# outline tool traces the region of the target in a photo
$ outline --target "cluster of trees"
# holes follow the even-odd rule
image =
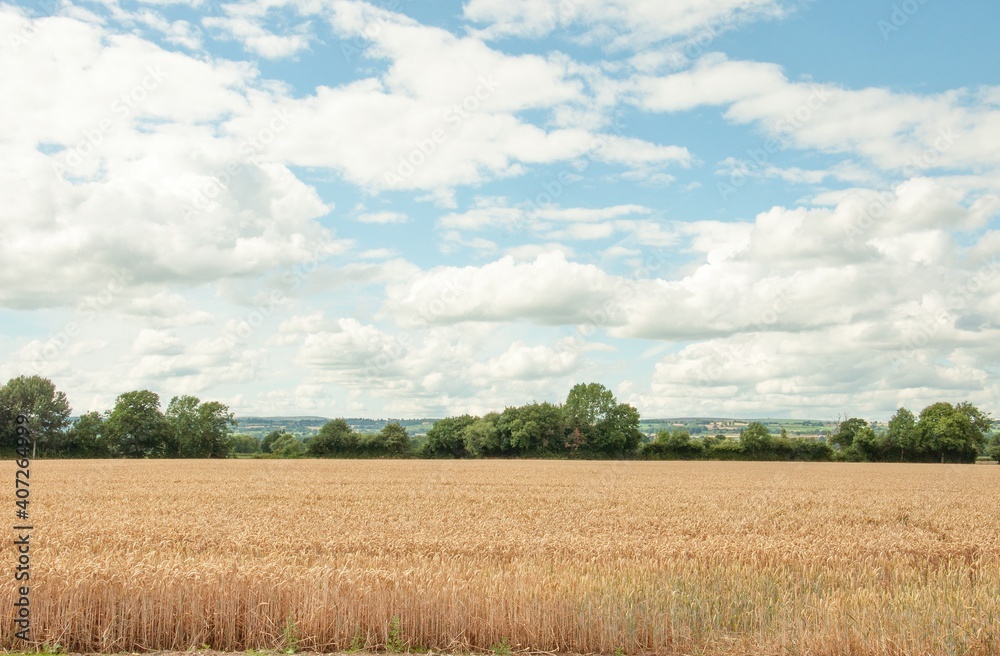
[[[395,422],[387,424],[380,432],[369,434],[356,433],[343,419],[333,420],[324,425],[316,436],[301,441],[272,432],[262,442],[262,452],[283,456],[354,457],[402,457],[411,456],[433,458],[528,457],[584,456],[589,457],[628,457],[634,455],[644,436],[639,430],[639,413],[634,407],[618,402],[610,391],[598,384],[578,384],[570,391],[565,404],[534,403],[489,413],[481,417],[468,415],[446,418],[435,422],[420,447],[416,448],[405,428]]]
[[[952,404],[945,402],[938,402],[924,408],[917,417],[905,407],[900,408],[889,421],[885,431],[877,433],[865,420],[854,418],[841,422],[836,433],[831,436],[831,443],[840,447],[843,458],[851,460],[959,463],[974,462],[979,454],[983,452],[992,422],[988,415],[969,403]],[[1000,461],[1000,434],[993,438],[988,454]]]
[[[617,402],[612,392],[598,383],[575,385],[568,394],[565,404],[534,403],[518,407],[508,407],[502,412],[492,412],[480,417],[466,415],[439,420],[429,431],[421,455],[428,457],[548,457],[573,456],[618,458],[633,455],[644,437],[639,430],[639,413],[633,406]]]
[[[836,432],[823,439],[789,439],[783,430],[781,436],[773,436],[760,422],[753,422],[740,432],[739,441],[727,441],[721,434],[714,438],[694,439],[686,431],[660,432],[652,442],[641,445],[639,452],[641,457],[659,459],[833,460],[850,461],[972,463],[984,452],[1000,463],[1000,434],[994,435],[987,448],[987,436],[992,424],[988,415],[969,403],[938,402],[923,409],[918,417],[905,407],[899,409],[888,423],[886,430],[876,431],[865,419],[849,418],[839,422]]]
[[[37,376],[22,376],[11,380],[0,389],[0,446],[11,449],[15,439],[14,419],[18,413],[27,415],[38,455],[49,457],[138,458],[159,457],[226,458],[232,453],[232,430],[237,421],[226,405],[214,401],[204,402],[193,396],[178,396],[171,399],[165,412],[161,411],[159,395],[147,390],[131,391],[118,396],[113,409],[104,413],[88,412],[71,424],[69,420],[71,409],[64,394],[57,391],[50,380]]]
[[[987,444],[987,436],[992,424],[990,417],[969,403],[934,403],[916,415],[901,407],[881,432],[860,418],[845,419],[825,438],[811,439],[772,435],[759,421],[749,424],[735,441],[720,435],[693,438],[686,430],[662,431],[650,442],[639,430],[639,413],[633,406],[618,402],[610,390],[596,383],[574,385],[563,404],[533,403],[479,416],[465,415],[437,420],[418,449],[403,426],[393,421],[376,433],[358,433],[343,419],[330,420],[312,438],[302,439],[283,430],[273,431],[261,440],[249,435],[232,435],[236,420],[226,405],[189,396],[175,396],[162,412],[158,395],[145,389],[118,395],[114,408],[104,413],[88,412],[71,424],[69,402],[50,380],[37,376],[21,376],[0,387],[0,448],[12,451],[16,440],[14,419],[18,413],[28,415],[38,455],[52,457],[169,457],[224,458],[234,454],[259,454],[275,457],[390,457],[467,458],[496,457],[564,457],[678,459],[953,462],[973,462],[983,452],[1000,462],[1000,433]]]
[[[652,442],[644,443],[639,450],[639,456],[646,459],[756,460],[827,461],[835,459],[835,452],[825,439],[789,438],[783,428],[780,436],[773,436],[761,422],[752,422],[740,432],[738,441],[729,440],[722,434],[695,440],[686,430],[660,431]]]
[[[391,422],[375,433],[359,433],[343,419],[335,419],[326,423],[316,435],[304,438],[287,432],[284,428],[272,431],[261,439],[245,434],[232,435],[231,441],[233,454],[260,457],[294,458],[307,456],[353,458],[406,457],[414,454],[409,434],[399,422]]]
[[[16,427],[15,420],[18,414],[23,414],[31,420],[30,426],[35,447],[43,452],[52,450],[63,437],[69,424],[71,409],[65,394],[56,390],[55,386],[50,380],[37,376],[21,376],[10,380],[0,388],[0,445],[5,450],[13,451],[16,444]]]
[[[336,419],[326,423],[316,435],[306,441],[305,447],[307,455],[323,457],[402,457],[411,454],[411,443],[408,431],[397,422],[389,422],[378,433],[364,434],[355,431],[342,419]]]

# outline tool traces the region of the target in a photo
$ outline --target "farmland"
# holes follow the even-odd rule
[[[953,465],[706,462],[241,460],[39,461],[32,463],[33,524],[32,601],[35,640],[79,651],[183,650],[204,645],[223,650],[295,648],[306,650],[386,649],[483,650],[508,644],[515,650],[641,654],[996,654],[1000,643],[1000,521],[995,504],[1000,466]],[[9,621],[0,626],[0,647],[17,648]],[[0,594],[10,609],[15,582],[6,576]],[[3,559],[15,562],[12,540],[4,541]]]

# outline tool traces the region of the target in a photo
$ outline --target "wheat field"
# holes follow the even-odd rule
[[[219,650],[265,649],[434,651],[511,650],[615,654],[919,654],[1000,654],[1000,467],[805,463],[513,461],[162,460],[158,461],[36,461],[32,463],[32,608],[34,639],[75,651],[185,650],[206,645]],[[21,649],[10,619],[0,627],[0,648]],[[6,608],[11,609],[15,590],[12,572],[0,585]],[[0,555],[10,573],[17,558],[10,539]],[[13,519],[13,464],[9,462],[10,504]]]

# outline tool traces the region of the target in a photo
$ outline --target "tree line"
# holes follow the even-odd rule
[[[248,454],[260,457],[423,458],[590,458],[748,460],[947,462],[974,462],[979,454],[988,454],[1000,463],[1000,434],[986,440],[992,424],[989,415],[968,403],[935,403],[923,409],[917,417],[905,407],[898,410],[882,431],[860,418],[848,418],[838,422],[836,430],[821,438],[789,438],[784,431],[774,436],[759,421],[748,424],[735,440],[722,435],[693,438],[686,430],[661,431],[651,439],[639,430],[640,415],[632,405],[618,402],[611,391],[597,383],[574,385],[563,404],[531,403],[477,416],[467,414],[437,420],[421,441],[414,440],[400,423],[391,422],[375,433],[358,433],[342,418],[326,422],[315,435],[303,438],[278,429],[261,438],[232,433],[238,423],[226,405],[188,395],[173,397],[162,411],[158,394],[145,389],[119,394],[112,409],[103,413],[89,412],[71,422],[69,402],[50,380],[37,376],[21,376],[0,387],[0,448],[13,451],[15,418],[17,414],[28,414],[38,454],[44,457],[219,458]]]
[[[19,413],[27,416],[37,456],[47,457],[134,458],[224,458],[232,454],[232,430],[238,424],[227,406],[215,401],[203,402],[195,396],[173,396],[164,413],[157,394],[147,390],[131,391],[118,396],[114,408],[104,413],[89,412],[70,422],[71,408],[64,393],[57,391],[51,380],[38,376],[21,376],[0,387],[0,445],[6,450],[12,449],[16,439],[14,420]]]
[[[1000,434],[994,435],[987,448],[987,434],[993,425],[990,416],[971,404],[964,402],[953,405],[946,402],[938,402],[925,407],[917,417],[905,407],[900,408],[889,421],[885,431],[877,432],[863,419],[851,418],[841,422],[831,441],[840,448],[845,459],[883,462],[887,461],[910,462],[974,462],[977,456],[984,451],[1000,463]]]
[[[730,441],[720,434],[714,438],[694,439],[685,431],[660,432],[652,442],[640,446],[640,454],[650,458],[685,459],[809,460],[818,461],[972,463],[981,455],[988,455],[1000,463],[1000,433],[987,440],[992,423],[988,415],[969,403],[938,402],[924,408],[917,417],[905,407],[899,408],[882,431],[876,431],[865,419],[849,418],[838,422],[837,430],[820,439],[788,438],[783,428],[780,436],[772,435],[763,424],[754,421],[741,431],[738,441]]]

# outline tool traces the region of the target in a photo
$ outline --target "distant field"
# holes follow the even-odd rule
[[[77,651],[184,650],[205,645],[226,651],[253,648],[486,650],[492,647],[585,653],[666,654],[1000,654],[1000,467],[873,464],[686,462],[268,460],[162,461],[34,461],[31,481],[34,531],[32,608],[36,639]],[[1,603],[12,609],[14,577],[8,573],[0,584]],[[0,624],[0,648],[18,649],[9,620]],[[16,559],[12,540],[6,539],[0,566],[11,573]],[[13,463],[6,463],[9,494],[13,508]]]

